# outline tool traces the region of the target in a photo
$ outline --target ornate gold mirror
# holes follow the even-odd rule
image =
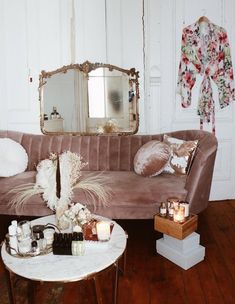
[[[139,73],[134,68],[127,70],[112,65],[99,63],[91,63],[87,61],[82,64],[72,64],[50,72],[42,71],[39,78],[40,121],[41,129],[44,134],[64,134],[64,133],[85,135],[110,133],[121,134],[133,134],[138,131],[139,123],[138,103],[139,95],[139,82],[138,84]]]

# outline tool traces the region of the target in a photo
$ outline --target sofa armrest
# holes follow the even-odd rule
[[[186,199],[190,204],[190,212],[197,214],[206,208],[209,202],[209,198],[214,167],[216,155],[218,144],[216,137],[211,133],[205,132],[205,135],[199,139],[198,145],[192,165],[192,166],[186,180],[186,184],[185,187],[188,192]]]

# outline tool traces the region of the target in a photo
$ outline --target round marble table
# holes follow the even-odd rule
[[[127,237],[125,232],[120,225],[113,221],[114,224],[110,240],[107,242],[102,243],[98,242],[86,242],[85,256],[54,255],[51,253],[30,258],[21,258],[12,256],[7,252],[4,244],[1,251],[3,261],[10,275],[10,282],[11,302],[15,304],[11,281],[11,273],[29,279],[30,281],[57,282],[71,282],[83,280],[90,277],[94,279],[95,283],[96,293],[100,292],[98,286],[96,284],[96,275],[105,270],[111,266],[115,266],[116,270],[116,277],[114,295],[114,303],[116,303],[117,290],[118,272],[119,272],[118,261],[125,251],[127,241]],[[34,225],[51,223],[55,223],[55,216],[51,215],[37,219],[31,222]],[[97,295],[98,304],[100,296]]]

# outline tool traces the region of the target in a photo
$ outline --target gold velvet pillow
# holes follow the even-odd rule
[[[134,170],[137,174],[150,177],[158,175],[162,172],[169,161],[171,156],[171,151],[170,146],[162,142],[156,140],[152,140],[143,145],[137,152],[134,158]]]
[[[192,164],[193,158],[197,147],[198,141],[199,140],[191,141],[186,141],[165,135],[164,134],[163,142],[167,144],[170,147],[171,151],[171,158],[169,162],[169,163],[164,170],[164,172],[182,174],[187,174],[189,171]]]

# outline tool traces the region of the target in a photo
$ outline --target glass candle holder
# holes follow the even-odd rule
[[[53,242],[54,238],[55,229],[51,227],[46,227],[48,228],[45,228],[43,232],[44,232],[44,237],[46,241],[46,245],[49,246],[51,246]]]
[[[180,204],[181,207],[182,205],[185,209],[185,218],[189,217],[189,203],[187,202],[181,201]]]
[[[180,200],[176,197],[171,197],[167,199],[167,204],[169,209],[170,205],[174,204],[173,205],[173,207],[176,208],[179,206]]]
[[[174,211],[173,219],[175,223],[176,222],[181,223],[185,221],[185,208],[182,206],[175,208]]]
[[[99,241],[108,241],[110,238],[111,231],[110,230],[110,222],[106,221],[100,221],[96,223],[97,236]]]

